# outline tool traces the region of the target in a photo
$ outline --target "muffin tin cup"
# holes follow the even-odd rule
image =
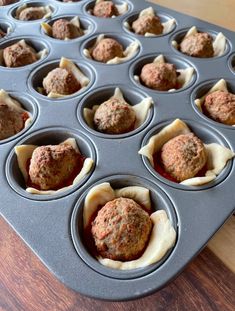
[[[81,15],[77,14],[70,15],[66,14],[66,15],[63,14],[55,17],[51,19],[47,23],[51,26],[52,26],[54,22],[60,19],[65,19],[70,21],[70,20],[76,16],[78,16],[80,21],[81,27],[82,29],[87,31],[87,33],[83,35],[73,39],[69,39],[70,42],[77,42],[82,41],[90,36],[94,33],[96,27],[93,21],[90,19]],[[59,42],[66,45],[68,42],[68,40],[62,40],[51,37],[45,33],[45,32],[41,27],[41,32],[46,38],[51,40],[54,41],[54,39],[57,43]]]
[[[12,22],[9,21],[4,19],[0,19],[0,29],[6,33],[6,35],[2,38],[0,38],[0,43],[3,42],[14,32],[15,26]],[[9,32],[9,33],[6,32],[10,31]]]
[[[146,55],[140,58],[139,58],[134,62],[132,64],[129,71],[129,76],[133,84],[134,83],[137,87],[142,89],[146,92],[152,92],[160,94],[167,94],[178,93],[184,91],[189,88],[196,82],[197,78],[197,70],[194,64],[191,62],[181,57],[166,53],[162,52],[158,52],[158,53]],[[148,64],[153,62],[155,58],[161,54],[164,56],[166,64],[167,63],[174,64],[176,67],[176,69],[186,69],[190,67],[192,67],[194,70],[193,76],[187,85],[181,88],[171,91],[161,91],[150,88],[142,83],[141,81],[136,81],[134,77],[136,75],[140,76],[141,71],[144,65]]]
[[[46,3],[42,1],[36,1],[38,2],[32,1],[23,1],[25,2],[20,2],[15,5],[9,12],[9,16],[17,23],[26,23],[24,24],[33,23],[40,23],[49,19],[56,14],[57,10],[57,8],[52,1],[47,1]],[[51,10],[52,10],[52,14],[50,17],[27,21],[23,21],[16,18],[16,12],[19,6],[20,7],[23,5],[27,5],[27,7],[37,7],[46,6],[50,6]]]
[[[36,96],[40,97],[41,98],[50,100],[51,102],[62,101],[68,100],[74,97],[82,95],[88,91],[91,87],[92,86],[96,79],[95,73],[92,67],[85,62],[83,61],[79,61],[71,59],[70,60],[75,63],[74,64],[78,66],[79,68],[90,80],[89,84],[85,87],[77,92],[74,93],[60,98],[49,98],[45,95],[39,93],[37,90],[38,87],[42,87],[42,83],[43,79],[47,76],[48,73],[54,69],[59,67],[60,59],[58,60],[53,60],[43,64],[30,73],[28,80],[28,87],[31,92]]]
[[[6,162],[6,177],[9,184],[17,194],[26,198],[37,201],[46,201],[58,199],[68,195],[77,190],[90,178],[95,168],[96,164],[96,153],[93,145],[89,138],[80,132],[67,128],[52,127],[37,131],[27,136],[18,143],[17,142],[17,146],[26,144],[33,145],[52,145],[59,144],[69,138],[75,138],[76,141],[81,154],[87,158],[92,158],[94,162],[93,167],[89,173],[85,176],[83,178],[79,183],[64,191],[56,193],[52,195],[42,195],[32,194],[25,191],[26,187],[24,179],[22,174],[18,166],[17,159],[14,148],[10,153]]]
[[[207,81],[206,81],[198,85],[193,91],[191,95],[191,103],[193,108],[198,115],[203,119],[210,124],[215,126],[219,128],[224,128],[226,129],[235,130],[235,126],[232,126],[228,125],[218,122],[207,116],[201,111],[199,109],[195,104],[195,100],[200,98],[206,94],[219,80],[223,78],[221,76],[217,78],[219,79],[215,79]],[[224,79],[227,83],[228,89],[228,91],[234,94],[235,94],[235,85],[234,80],[230,79]]]
[[[144,178],[136,176],[124,175],[119,175],[115,176],[109,176],[98,181],[93,186],[86,190],[76,203],[72,214],[71,223],[71,232],[74,245],[79,255],[84,261],[88,265],[97,272],[108,277],[118,279],[132,279],[141,277],[148,274],[157,269],[167,260],[174,248],[170,249],[161,260],[147,267],[130,270],[119,270],[105,267],[96,260],[89,252],[83,238],[83,209],[85,198],[89,190],[93,187],[104,182],[108,182],[113,189],[117,189],[130,186],[139,186],[147,188],[150,190],[151,201],[153,212],[157,210],[165,210],[175,230],[177,231],[177,219],[174,207],[171,201],[162,189]]]
[[[154,38],[157,38],[169,35],[170,34],[175,31],[175,30],[177,26],[177,22],[175,19],[175,24],[170,31],[164,34],[161,34],[147,37],[143,35],[136,34],[134,31],[130,30],[125,26],[125,22],[126,22],[131,26],[134,21],[137,20],[140,12],[136,12],[138,13],[132,13],[124,19],[123,24],[123,28],[127,33],[132,35],[136,37],[137,38],[149,38],[150,40]],[[174,19],[174,17],[170,16],[161,10],[156,12],[160,19],[161,23],[163,23],[167,22],[172,19]],[[151,3],[148,5],[151,6]]]
[[[172,35],[169,39],[169,44],[174,52],[175,52],[180,55],[186,57],[191,60],[196,59],[199,61],[206,62],[214,60],[216,60],[225,56],[230,52],[231,44],[228,38],[226,38],[226,46],[225,50],[223,54],[219,56],[217,56],[206,58],[201,58],[188,55],[183,53],[172,45],[172,41],[176,41],[179,44],[182,40],[190,28],[190,27],[183,30],[182,29]],[[214,40],[218,34],[218,32],[213,30],[202,27],[197,27],[197,30],[200,32],[205,32],[211,35],[213,39]],[[195,25],[190,25],[193,26]]]
[[[234,75],[235,73],[235,54],[234,53],[229,57],[228,64],[229,68]]]
[[[31,96],[24,92],[11,91],[5,90],[8,94],[11,97],[16,100],[21,104],[22,108],[29,112],[31,119],[32,120],[30,124],[15,135],[3,140],[0,140],[0,145],[3,144],[7,143],[18,138],[22,136],[28,131],[29,131],[35,122],[38,116],[38,102]]]
[[[139,127],[134,130],[127,133],[114,135],[102,133],[90,127],[89,126],[84,118],[83,112],[84,108],[91,108],[95,105],[99,105],[111,98],[114,94],[115,88],[119,87],[123,94],[126,101],[131,105],[135,105],[141,102],[144,98],[150,97],[145,93],[141,92],[137,89],[128,87],[124,85],[117,85],[116,87],[107,85],[107,86],[95,89],[84,97],[78,104],[77,113],[78,120],[87,131],[94,135],[101,137],[105,139],[120,139],[128,137],[136,134],[147,126],[153,117],[154,103],[150,108],[145,121]]]
[[[13,38],[5,40],[2,43],[0,40],[0,49],[3,49],[12,45],[20,41],[21,40],[25,40],[26,44],[27,44],[36,50],[37,53],[45,49],[47,50],[47,54],[43,57],[35,62],[34,63],[23,66],[12,68],[7,67],[2,65],[0,65],[0,69],[2,70],[11,71],[17,71],[30,69],[35,67],[39,65],[47,59],[50,55],[50,50],[51,52],[50,46],[47,42],[39,37],[33,36],[23,36],[21,37]]]
[[[165,178],[156,171],[150,163],[148,158],[144,156],[140,155],[146,167],[154,177],[169,186],[176,188],[180,190],[189,191],[199,191],[208,189],[214,187],[223,181],[229,174],[231,170],[232,166],[232,161],[230,160],[226,165],[222,172],[217,176],[215,180],[206,184],[199,186],[186,186],[169,180]],[[216,130],[204,124],[205,123],[196,122],[192,120],[185,120],[181,120],[184,121],[195,135],[201,139],[203,143],[208,144],[212,143],[216,143],[221,145],[227,148],[231,148],[225,137]],[[158,133],[166,126],[173,122],[175,120],[170,120],[159,124],[150,130],[144,138],[142,142],[142,147],[148,144],[150,138]]]

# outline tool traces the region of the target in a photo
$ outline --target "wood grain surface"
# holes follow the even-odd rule
[[[194,311],[235,311],[235,274],[231,271],[235,271],[235,217],[232,217],[215,236],[209,243],[210,249],[206,248],[185,270],[175,281],[165,288],[151,296],[131,302],[107,302],[95,300],[82,296],[67,288],[52,275],[2,218],[0,218],[0,311],[84,311],[135,310]],[[197,0],[193,1],[187,0],[161,0],[152,2],[189,14],[235,31],[235,21],[234,17],[235,7],[235,0],[229,0],[222,1],[216,0]]]

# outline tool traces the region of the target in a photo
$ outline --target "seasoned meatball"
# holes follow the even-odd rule
[[[196,33],[198,34],[191,35],[183,39],[183,40],[180,44],[180,48],[181,52],[190,56],[192,56],[202,58],[206,58],[213,57],[214,53],[213,44],[213,40],[211,36],[207,33]]]
[[[17,0],[0,0],[0,6],[4,6],[15,3]]]
[[[57,39],[63,40],[68,39],[73,39],[78,37],[82,35],[82,31],[77,27],[69,21],[65,19],[60,19],[56,21],[55,21],[52,26],[52,36]]]
[[[112,59],[116,57],[123,57],[123,48],[121,44],[115,40],[110,38],[105,38],[101,40],[93,50],[92,53],[92,57],[97,61],[105,63]]]
[[[18,42],[10,46],[5,48],[3,51],[3,57],[6,67],[19,67],[31,64],[37,61],[37,57],[36,52],[33,48],[26,44],[26,46],[25,46]]]
[[[167,91],[171,89],[175,89],[177,86],[177,74],[175,66],[173,64],[165,63],[149,63],[151,64],[146,64],[142,69],[141,71],[140,78],[143,83],[143,84],[152,89],[162,91]]]
[[[208,116],[212,118],[214,120],[224,124],[230,125],[234,125],[235,123],[235,95],[231,93],[223,91],[216,91],[206,96],[203,106],[203,108]]]
[[[0,140],[2,140],[12,136],[16,134],[22,130],[24,126],[24,119],[23,121],[22,113],[10,107],[4,103],[0,101]]]
[[[161,162],[165,171],[168,173],[179,182],[181,182],[192,177],[196,176],[199,171],[204,167],[207,161],[207,156],[204,145],[201,140],[192,133],[188,133],[190,134],[180,135],[170,140],[164,144],[161,150]]]
[[[36,148],[33,153],[30,161],[29,170],[29,174],[30,180],[32,184],[37,186],[41,190],[53,190],[58,189],[62,184],[68,180],[73,173],[76,168],[78,161],[79,156],[71,145],[55,145],[41,146]]]
[[[19,20],[24,21],[29,21],[33,20],[42,19],[44,17],[45,13],[43,9],[42,8],[34,7],[28,7],[30,8],[26,8],[20,12],[19,16]]]
[[[144,35],[147,33],[149,33],[157,35],[162,34],[163,30],[163,27],[160,20],[158,16],[142,16],[132,23],[132,28],[136,34],[143,35]]]
[[[0,39],[4,37],[6,34],[4,33],[5,32],[0,29]]]
[[[102,257],[117,260],[126,261],[133,260],[139,257],[144,250],[148,242],[152,227],[152,223],[148,213],[143,210],[134,200],[126,198],[118,198],[105,204],[98,213],[97,216],[92,224],[92,233],[97,250]]]
[[[51,92],[63,95],[69,95],[74,93],[78,91],[81,87],[80,83],[77,80],[72,73],[65,69],[61,68],[56,68],[49,72],[47,76],[43,79],[43,86],[47,94]]]
[[[103,132],[107,134],[121,134],[126,133],[134,129],[134,125],[136,120],[136,116],[134,110],[130,105],[115,98],[112,98],[101,104],[95,113],[94,118],[94,122],[95,126],[98,131]]]
[[[93,10],[93,15],[97,17],[107,18],[111,18],[113,16],[118,16],[119,14],[117,9],[115,5],[112,1],[101,1],[103,2],[96,3]]]

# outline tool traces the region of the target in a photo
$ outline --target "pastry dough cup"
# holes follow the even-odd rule
[[[112,1],[116,7],[116,8],[119,13],[119,15],[117,16],[113,16],[110,18],[116,18],[120,17],[128,12],[130,8],[130,6],[129,2],[124,1],[120,1],[112,0]],[[85,10],[91,15],[96,18],[101,18],[103,17],[98,17],[93,15],[93,9],[96,3],[103,2],[103,0],[95,0],[97,1],[93,1],[87,4]]]
[[[176,242],[176,218],[173,206],[171,202],[161,189],[144,179],[136,176],[132,176],[120,175],[121,176],[109,177],[98,182],[87,191],[79,199],[73,212],[71,223],[72,235],[75,246],[79,254],[87,264],[92,266],[92,268],[105,275],[116,278],[128,278],[140,276],[146,274],[160,266],[169,254]],[[138,260],[123,262],[100,258],[101,257],[94,258],[86,249],[86,245],[83,239],[84,228],[89,222],[90,216],[96,211],[98,206],[102,206],[109,201],[121,196],[134,199],[138,203],[142,204],[147,210],[151,207],[152,211],[151,218],[154,225],[148,245],[143,255]],[[159,240],[155,240],[155,235],[157,229]],[[161,235],[164,231],[164,239],[161,241]],[[151,250],[153,245],[153,250]]]
[[[216,142],[213,135],[209,136],[210,132],[206,131],[205,125],[200,129],[200,127],[196,127],[196,132],[190,129],[186,123],[179,119],[177,119],[170,123],[165,126],[159,131],[153,135],[152,130],[148,138],[144,140],[142,147],[138,153],[143,156],[147,158],[147,166],[156,176],[161,177],[162,180],[176,187],[184,186],[189,187],[187,186],[195,187],[202,186],[208,184],[213,181],[214,182],[218,175],[220,175],[226,166],[229,167],[229,163],[226,163],[235,156],[235,153],[231,150],[223,145],[219,140]],[[204,143],[207,154],[207,171],[203,177],[195,177],[185,180],[181,183],[177,183],[171,182],[157,173],[153,167],[154,165],[153,158],[154,154],[160,151],[162,147],[166,142],[175,137],[182,134],[187,134],[193,132],[197,137],[197,132],[203,134],[198,136],[204,142],[205,140],[211,143]],[[190,125],[193,122],[189,122]],[[205,137],[200,137],[203,135]]]
[[[27,23],[31,22],[35,22],[39,21],[43,19],[46,19],[51,17],[55,10],[55,9],[51,4],[50,2],[48,5],[48,2],[42,2],[38,1],[40,2],[27,2],[19,5],[12,10],[11,9],[11,14],[13,18],[21,22],[27,22]],[[42,18],[34,20],[26,21],[19,20],[19,16],[22,11],[27,8],[32,8],[30,7],[36,8],[40,8],[40,9],[44,14]]]
[[[176,25],[176,20],[168,15],[161,13],[160,11],[159,15],[157,11],[156,11],[151,7],[150,7],[143,10],[138,14],[136,14],[132,15],[125,20],[123,25],[125,30],[126,30],[137,36],[152,37],[157,37],[169,34],[172,30],[173,31]],[[152,33],[148,33],[148,32],[143,35],[136,34],[132,28],[132,23],[142,16],[158,16],[160,19],[161,23],[163,27],[163,31],[162,34],[157,35]]]

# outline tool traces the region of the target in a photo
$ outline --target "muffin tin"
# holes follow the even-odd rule
[[[58,1],[39,1],[53,7],[53,18],[77,15],[92,24],[89,35],[70,41],[55,40],[45,35],[40,27],[41,19],[28,23],[18,21],[12,17],[12,13],[24,0],[1,8],[1,25],[10,25],[13,31],[0,41],[0,49],[19,39],[26,38],[39,47],[44,46],[48,49],[48,55],[39,62],[23,67],[15,69],[0,67],[1,82],[0,87],[19,100],[33,115],[32,125],[13,137],[0,142],[0,178],[1,214],[53,273],[66,285],[81,293],[92,297],[109,300],[126,300],[145,296],[161,288],[180,273],[185,266],[193,259],[234,210],[235,202],[233,193],[235,181],[234,161],[230,161],[215,181],[200,187],[186,187],[171,182],[163,178],[153,171],[147,160],[138,155],[138,151],[148,140],[150,136],[177,118],[184,120],[189,126],[205,143],[217,142],[235,151],[235,128],[214,122],[201,114],[194,105],[194,99],[216,81],[223,78],[227,81],[231,92],[235,90],[234,74],[235,56],[235,34],[225,29],[159,6],[142,1],[127,1],[129,8],[127,14],[111,19],[95,18],[87,11],[94,5],[94,1],[84,1],[65,3]],[[101,266],[87,251],[81,238],[82,208],[85,196],[91,187],[102,182],[109,182],[115,188],[133,185],[139,185],[150,189],[152,201],[157,209],[165,209],[177,233],[177,240],[173,249],[167,253],[161,261],[146,268],[129,271],[118,271]],[[44,144],[59,143],[69,137],[75,138],[83,154],[93,158],[95,164],[93,169],[79,185],[65,192],[49,196],[32,195],[25,192],[23,180],[17,165],[14,147],[23,143]],[[91,107],[97,95],[99,101],[109,97],[115,87],[119,87],[123,92],[127,101],[133,104],[136,100],[151,96],[154,102],[145,123],[137,130],[124,135],[105,135],[89,128],[85,122],[82,113],[83,107]],[[149,89],[135,82],[133,77],[140,64],[160,54],[166,55],[167,59],[184,67],[191,66],[196,69],[192,82],[186,87],[175,92],[160,92]],[[61,99],[50,99],[38,93],[36,88],[41,82],[44,75],[58,64],[62,56],[71,59],[89,75],[91,82],[84,91]],[[130,60],[120,65],[106,65],[87,59],[83,54],[83,48],[100,33],[111,33],[122,42],[127,36],[131,40],[140,40],[140,51]],[[223,32],[227,39],[227,47],[223,56],[209,59],[199,59],[187,56],[177,51],[171,46],[171,42],[187,31],[193,25],[211,33]],[[149,6],[153,7],[164,21],[172,16],[176,21],[175,28],[169,33],[162,36],[148,37],[136,35],[126,29],[123,24],[126,20],[131,21],[140,11]],[[123,1],[113,1],[119,4]]]

